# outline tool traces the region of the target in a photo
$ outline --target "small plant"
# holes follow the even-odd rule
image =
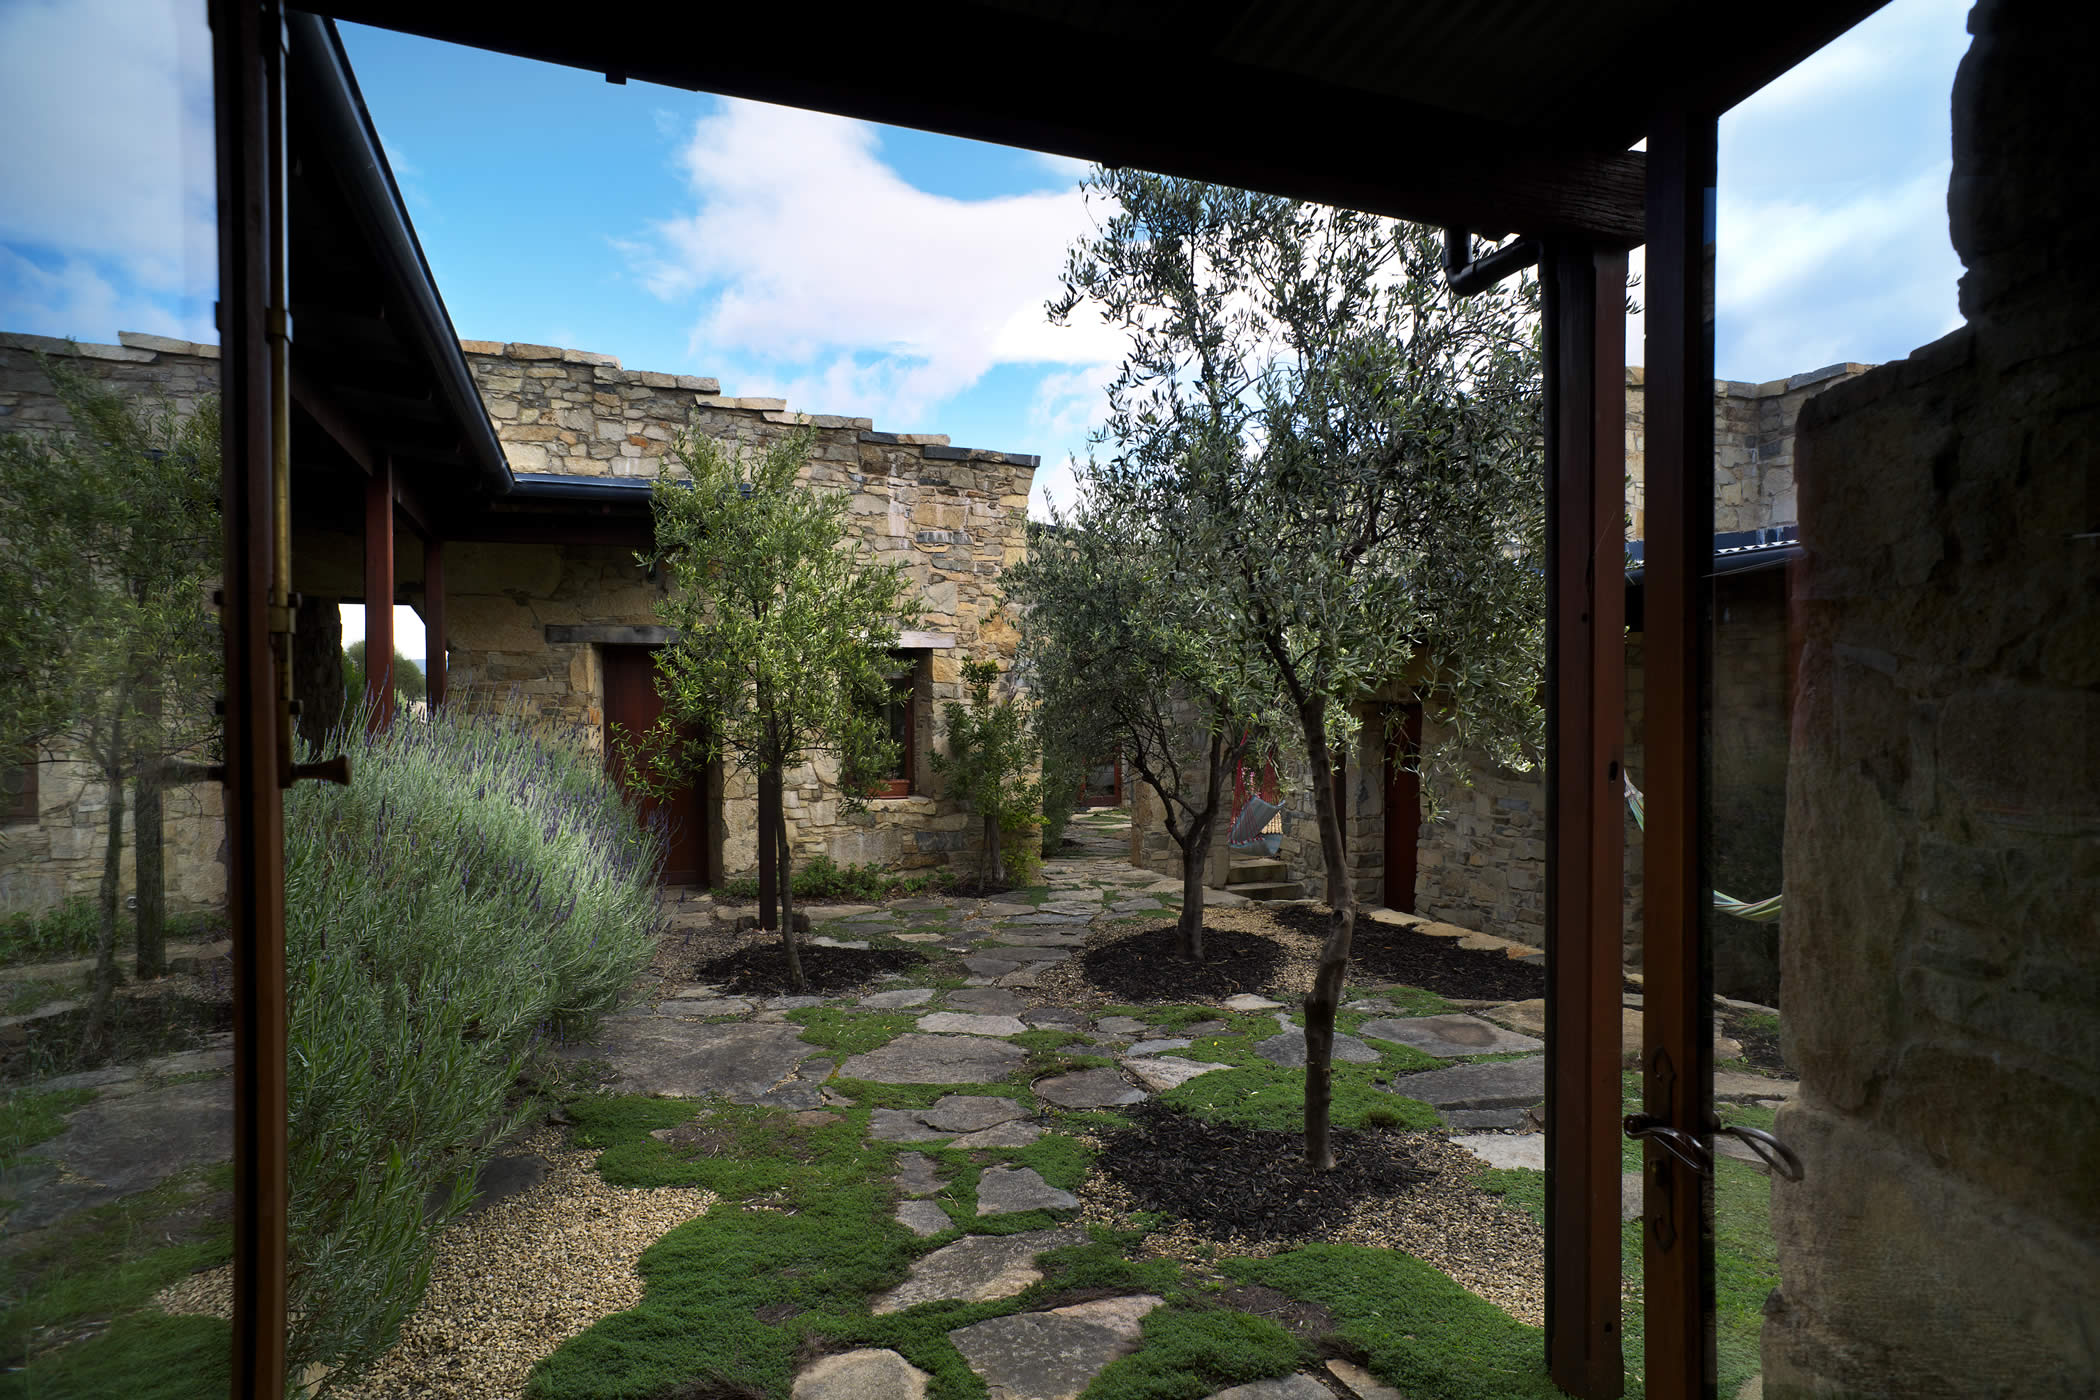
[[[983,860],[979,883],[1005,885],[1008,833],[1026,833],[1028,845],[1039,850],[1033,837],[1040,821],[1041,785],[1032,775],[1038,765],[1038,752],[1022,705],[1016,694],[993,695],[1001,674],[996,661],[974,660],[963,663],[962,674],[966,700],[945,706],[950,753],[931,756],[935,771],[948,776],[950,793],[969,803],[979,818]]]
[[[0,921],[0,965],[5,965],[79,957],[93,950],[97,927],[97,912],[93,900],[76,895],[55,908],[38,915],[17,912]]]
[[[952,872],[945,867],[915,872],[894,872],[871,863],[840,866],[823,853],[806,858],[793,872],[792,891],[796,899],[839,899],[876,900],[901,894],[915,894],[944,889],[952,883]],[[754,876],[736,876],[725,880],[719,889],[736,899],[755,899],[758,895],[758,879]]]

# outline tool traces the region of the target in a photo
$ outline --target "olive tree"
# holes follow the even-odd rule
[[[1128,333],[1129,352],[1109,391],[1110,413],[1101,439],[1113,447],[1090,483],[1106,505],[1172,533],[1213,591],[1210,605],[1230,615],[1261,657],[1305,752],[1332,921],[1306,1008],[1306,1146],[1313,1164],[1330,1168],[1331,1051],[1357,913],[1334,782],[1334,745],[1356,728],[1358,710],[1408,676],[1423,677],[1420,698],[1462,746],[1522,764],[1542,743],[1535,693],[1543,662],[1543,494],[1535,282],[1529,279],[1462,301],[1444,289],[1437,232],[1376,217],[1137,172],[1096,170],[1086,184],[1115,207],[1096,234],[1072,249],[1053,318],[1088,304]]]
[[[633,770],[659,791],[691,782],[710,762],[722,761],[754,775],[759,789],[759,838],[776,852],[783,943],[790,983],[804,985],[792,903],[792,861],[782,796],[785,774],[823,754],[836,758],[842,799],[849,808],[864,802],[895,750],[880,716],[888,685],[888,654],[917,613],[901,566],[870,562],[847,531],[847,494],[807,487],[797,480],[814,442],[807,430],[777,440],[757,454],[733,456],[713,439],[694,433],[676,445],[668,458],[687,473],[659,472],[653,491],[654,547],[638,561],[661,572],[666,589],[656,608],[678,639],[656,652],[656,686],[665,703],[656,726],[632,740]]]
[[[107,1041],[118,977],[116,942],[129,785],[136,793],[136,972],[150,979],[165,971],[165,887],[161,798],[169,760],[202,752],[214,737],[220,649],[209,589],[219,563],[219,430],[216,400],[206,399],[185,416],[163,401],[135,401],[61,359],[39,359],[71,421],[56,433],[0,433],[0,545],[12,557],[0,576],[0,750],[16,754],[44,746],[76,756],[103,792],[107,812],[93,975],[83,1041],[91,1053]]]
[[[1183,891],[1175,944],[1181,957],[1203,959],[1204,877],[1217,818],[1237,762],[1266,725],[1267,693],[1252,645],[1204,578],[1190,576],[1193,563],[1175,532],[1136,515],[1102,509],[1084,496],[1076,517],[1037,532],[1030,558],[1005,574],[1007,597],[1021,607],[1023,657],[1034,675],[1039,700],[1038,723],[1046,750],[1117,749],[1134,773],[1159,797],[1167,833],[1180,850]]]

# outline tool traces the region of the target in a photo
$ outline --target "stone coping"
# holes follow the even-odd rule
[[[696,407],[756,412],[772,423],[858,431],[860,441],[895,446],[918,446],[927,460],[982,461],[1032,469],[1040,467],[1040,455],[954,447],[946,434],[891,433],[875,431],[872,418],[791,411],[781,398],[724,396],[718,378],[625,369],[617,357],[603,353],[527,343],[460,339],[463,354],[530,362],[556,362],[594,367],[600,380],[664,389],[677,388],[696,393]]]

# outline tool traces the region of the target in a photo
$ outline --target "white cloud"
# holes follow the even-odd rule
[[[210,43],[201,0],[19,0],[0,9],[0,191],[0,241],[64,257],[73,305],[85,307],[93,298],[90,275],[108,284],[112,297],[138,293],[209,300],[216,283],[215,185],[209,67]],[[75,329],[102,338],[144,325],[96,324]],[[3,315],[9,323],[32,308],[9,305]]]
[[[0,298],[6,309],[0,316],[0,329],[90,342],[113,343],[119,330],[138,331],[213,344],[218,336],[207,309],[188,316],[161,300],[115,284],[94,264],[79,258],[66,258],[53,270],[0,245]]]
[[[739,361],[811,411],[856,413],[908,428],[998,365],[1094,366],[1114,361],[1121,338],[1096,322],[1054,328],[1043,314],[1069,245],[1095,225],[1078,189],[964,201],[914,188],[879,158],[877,129],[866,123],[733,99],[695,124],[678,160],[697,208],[616,245],[651,292],[668,302],[699,295],[705,303],[690,338],[695,357],[714,364]]]

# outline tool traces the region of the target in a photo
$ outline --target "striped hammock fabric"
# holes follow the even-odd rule
[[[1720,912],[1751,922],[1765,923],[1778,920],[1783,912],[1783,894],[1756,901],[1740,900],[1716,890],[1712,896],[1713,907]],[[1630,781],[1625,781],[1626,801],[1638,825],[1645,831],[1644,796]]]

